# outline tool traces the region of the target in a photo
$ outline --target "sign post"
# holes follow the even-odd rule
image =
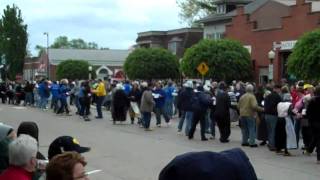
[[[203,62],[199,64],[197,68],[198,72],[202,75],[202,79],[204,83],[204,77],[207,73],[209,70],[209,68],[205,62]]]

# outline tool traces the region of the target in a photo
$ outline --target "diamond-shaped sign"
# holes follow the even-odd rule
[[[201,62],[197,68],[198,72],[202,75],[204,76],[209,70],[209,68],[206,63],[202,62],[202,64]]]

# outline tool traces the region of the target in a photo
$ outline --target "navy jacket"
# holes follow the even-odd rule
[[[183,154],[174,158],[161,172],[159,176],[159,180],[258,180],[254,169],[245,153],[241,149],[237,148],[218,153],[212,152],[194,152]]]
[[[193,89],[191,88],[184,88],[181,92],[178,97],[178,102],[179,106],[182,111],[190,111],[188,112],[192,111],[192,106],[191,101],[192,97],[194,94]]]

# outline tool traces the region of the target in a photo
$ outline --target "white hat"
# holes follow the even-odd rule
[[[184,87],[193,88],[193,82],[189,80],[184,83]]]

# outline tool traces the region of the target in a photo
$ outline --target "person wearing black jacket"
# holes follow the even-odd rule
[[[133,83],[133,88],[130,92],[128,96],[128,97],[130,101],[130,102],[137,103],[138,107],[140,107],[140,104],[142,95],[137,83]],[[131,106],[130,106],[129,110],[129,114],[131,119],[131,124],[134,124],[134,119],[136,115],[136,114]]]
[[[216,105],[214,114],[214,118],[219,128],[220,134],[220,141],[221,143],[225,143],[229,142],[229,139],[228,139],[231,133],[230,126],[230,114],[229,110],[231,107],[231,101],[229,96],[227,92],[227,87],[225,83],[221,83],[219,87],[219,90],[216,97]]]
[[[31,84],[28,80],[24,89],[25,95],[24,107],[25,106],[28,104],[31,106],[33,103],[33,88],[34,88],[32,84]]]
[[[185,135],[187,136],[189,135],[189,131],[191,127],[193,117],[192,104],[192,98],[194,94],[193,89],[193,84],[191,81],[187,81],[184,85],[184,87],[181,91],[178,96],[178,105],[183,114],[180,120],[178,127],[178,132],[181,132],[183,127],[184,122],[185,120]]]
[[[310,101],[308,106],[307,109],[306,114],[309,121],[309,124],[312,130],[312,136],[313,138],[307,150],[307,154],[311,154],[314,150],[315,146],[316,147],[317,157],[317,163],[320,164],[320,113],[319,109],[320,105],[320,86],[319,84],[316,88],[314,93],[315,97]]]
[[[267,124],[268,134],[268,145],[270,150],[275,150],[275,131],[278,118],[277,105],[282,101],[281,98],[280,94],[281,90],[281,86],[277,85],[275,85],[272,92],[267,96],[266,96],[264,104],[265,118]]]
[[[80,111],[80,115],[82,115],[85,121],[90,121],[90,119],[88,117],[90,113],[91,95],[91,91],[88,80],[87,82],[83,82],[81,87],[80,89],[80,93],[78,94],[82,94],[79,96],[80,106],[81,106]]]
[[[207,110],[212,103],[209,97],[203,92],[204,90],[203,86],[199,86],[197,89],[197,91],[192,98],[192,101],[193,119],[191,128],[189,132],[189,139],[193,139],[193,136],[197,125],[200,120],[201,135],[201,139],[202,141],[206,141],[208,140],[205,136],[205,118]]]

